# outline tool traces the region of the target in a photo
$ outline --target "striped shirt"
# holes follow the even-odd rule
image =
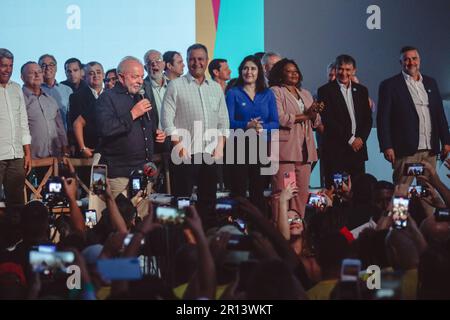
[[[190,146],[191,154],[203,152],[208,153],[212,153],[217,143],[218,136],[228,136],[229,132],[229,120],[227,108],[224,95],[220,85],[211,80],[205,79],[203,83],[199,85],[190,73],[171,81],[168,86],[163,101],[161,113],[161,124],[166,133],[176,139],[180,136],[182,141],[189,137],[191,141],[184,141],[184,146]],[[216,131],[205,132],[212,129]]]

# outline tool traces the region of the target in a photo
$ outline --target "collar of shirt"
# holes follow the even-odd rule
[[[343,84],[338,80],[336,80],[342,91],[342,89],[349,90],[351,90],[352,86],[352,82],[350,80],[350,83],[348,87],[344,84]]]
[[[411,76],[410,75],[406,73],[402,70],[403,78],[404,76],[405,81],[416,83],[418,82],[422,83],[423,82],[423,78],[421,74],[419,72],[419,80],[417,81]]]
[[[198,84],[195,78],[188,72],[184,77],[188,80],[189,83],[196,82],[194,83]],[[205,78],[202,84],[201,85],[205,84],[208,85],[209,85],[211,80],[209,79],[205,76]]]
[[[49,86],[47,83],[43,82],[41,86],[42,87],[48,88],[50,89],[54,87],[58,87],[61,85],[55,80],[54,84],[53,86]]]
[[[98,94],[96,90],[89,86],[89,88],[94,96],[96,100],[97,98],[98,100],[98,97],[102,94],[104,89],[102,88],[100,92]]]
[[[22,86],[24,95],[25,96],[28,98],[33,95],[34,96],[35,96],[39,97],[41,95],[48,96],[46,92],[43,90],[42,89],[39,96],[34,93],[32,90],[25,86]]]
[[[164,76],[162,77],[163,81],[163,85],[161,87],[156,81],[150,77],[149,77],[150,79],[150,83],[151,81],[152,88],[157,89],[159,89],[163,87],[166,88],[167,86],[167,82]]]
[[[0,87],[1,88],[5,89],[12,85],[13,83],[13,81],[9,80],[6,85],[5,87],[1,86]]]
[[[122,93],[129,94],[128,89],[124,86],[118,81],[116,84],[111,90],[115,91],[117,93],[124,94]]]

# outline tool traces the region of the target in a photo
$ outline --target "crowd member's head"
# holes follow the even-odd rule
[[[260,261],[256,266],[248,281],[246,299],[253,300],[296,300],[301,299],[305,296],[303,288],[293,273],[284,261],[277,260]]]
[[[44,82],[51,86],[52,85],[54,84],[56,76],[57,68],[57,62],[54,56],[49,54],[45,54],[38,58],[38,63],[42,69],[43,73],[43,78]]]
[[[263,66],[265,76],[268,80],[270,72],[275,64],[282,59],[281,55],[277,53],[273,52],[266,52],[261,59],[261,62]]]
[[[300,87],[302,82],[303,78],[302,74],[298,66],[295,61],[285,58],[275,64],[269,76],[269,87],[276,86],[281,86],[286,85]]]
[[[22,208],[21,214],[21,226],[23,239],[25,243],[29,243],[34,244],[41,242],[48,241],[49,233],[49,213],[47,208],[42,202],[38,201],[31,201]]]
[[[266,88],[262,66],[260,60],[255,56],[251,55],[246,57],[245,57],[239,66],[238,70],[239,72],[239,76],[236,83],[237,86],[242,86],[250,84],[254,84],[257,92],[262,92]]]
[[[418,271],[418,299],[449,300],[450,298],[450,252],[449,241],[445,244],[429,246],[421,256]]]
[[[198,259],[198,254],[197,245],[187,243],[180,246],[176,252],[174,262],[174,267],[175,287],[185,283],[188,283],[195,271],[197,267]]]
[[[121,193],[115,198],[115,201],[120,212],[129,230],[133,228],[136,224],[136,222],[137,212],[136,207],[134,207],[130,199],[129,199]]]
[[[75,58],[70,58],[65,62],[64,66],[67,79],[68,82],[72,83],[77,87],[80,83],[82,79],[82,71],[83,67],[81,62],[79,59]]]
[[[305,223],[304,221],[296,210],[291,209],[287,212],[288,220],[290,231],[291,239],[302,237],[305,231]]]
[[[327,74],[328,82],[331,82],[335,80],[336,78],[336,71],[335,62],[332,62],[328,64],[327,69]]]
[[[238,79],[239,78],[233,78],[229,80],[225,88],[225,94],[232,88],[237,85],[236,84]]]
[[[9,81],[11,77],[13,69],[14,56],[13,55],[8,49],[0,48],[0,83],[4,88]]]
[[[40,91],[40,88],[43,82],[43,73],[41,68],[37,63],[33,61],[29,61],[24,64],[21,68],[21,78],[23,81],[25,86],[33,91],[37,90]]]
[[[165,74],[168,79],[171,80],[175,79],[183,75],[184,71],[185,64],[184,63],[182,57],[180,53],[175,51],[168,51],[163,54],[163,59],[165,63]]]
[[[389,263],[394,269],[399,270],[405,271],[417,268],[419,263],[419,251],[410,235],[405,230],[401,230],[391,229],[386,238],[386,245],[387,255]]]
[[[321,269],[322,275],[322,280],[331,279],[338,279],[340,275],[341,266],[342,260],[348,257],[350,253],[350,248],[348,243],[344,236],[338,232],[332,232],[334,233],[329,233],[319,238],[317,246],[317,261]]]
[[[114,68],[115,69],[110,69],[105,73],[105,77],[104,81],[105,85],[105,89],[112,89],[115,85],[118,80],[118,77],[116,69]]]
[[[375,189],[377,182],[376,178],[372,175],[368,174],[364,174],[359,176],[352,180],[352,188],[353,194],[352,199],[354,203],[374,204],[375,199],[374,198]]]
[[[420,226],[420,231],[424,236],[428,243],[445,243],[450,240],[450,222],[444,221],[436,221],[435,216],[431,216],[425,219],[424,219]]]
[[[18,264],[10,262],[6,262],[4,263],[0,263],[0,300],[7,300],[26,299],[26,280],[22,266]]]
[[[419,53],[417,48],[410,46],[404,46],[400,51],[400,63],[402,67],[402,71],[409,75],[415,79],[419,78],[420,70],[420,58]]]
[[[223,82],[223,83],[229,80],[230,79],[231,71],[229,67],[228,63],[226,59],[214,59],[209,63],[208,70],[210,75],[212,79],[218,82]]]
[[[207,48],[202,44],[197,43],[190,46],[187,50],[187,56],[189,73],[196,79],[200,81],[203,81],[205,77],[205,72],[209,61]]]
[[[388,230],[383,230],[377,231],[371,228],[367,228],[359,234],[358,239],[354,242],[358,258],[362,261],[362,268],[364,269],[371,265],[376,265],[381,268],[385,268],[389,266],[386,254],[385,245],[385,241]]]
[[[257,52],[253,54],[257,57],[257,58],[261,60],[263,57],[265,53],[266,52]]]
[[[381,180],[376,183],[375,188],[374,194],[375,196],[375,205],[380,209],[382,213],[386,213],[388,210],[388,208],[394,194],[394,191],[395,187],[392,183],[382,180]]]
[[[165,63],[160,52],[156,50],[150,49],[152,50],[147,51],[144,56],[144,67],[147,72],[152,79],[156,81],[160,81],[162,79],[164,70],[165,68]]]
[[[87,82],[88,86],[95,90],[99,92],[103,88],[104,72],[103,66],[98,62],[94,61],[87,63],[84,68],[85,72],[85,81]]]
[[[354,58],[349,55],[343,54],[344,55],[339,55],[336,59],[335,63],[336,71],[336,77],[338,81],[342,84],[346,86],[350,85],[352,77],[353,77],[356,71],[356,62]]]
[[[144,73],[144,67],[141,61],[134,57],[128,56],[123,58],[119,64],[117,68],[117,72],[119,76],[119,81],[127,90],[131,94],[137,94],[142,87],[143,83]]]

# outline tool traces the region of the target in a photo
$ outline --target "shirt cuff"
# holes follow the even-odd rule
[[[356,138],[357,137],[353,136],[349,139],[348,144],[351,146]]]
[[[22,145],[27,145],[31,144],[31,135],[24,135],[22,138]]]

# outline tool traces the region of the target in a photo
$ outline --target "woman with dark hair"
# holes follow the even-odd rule
[[[276,98],[280,128],[279,133],[279,170],[272,178],[272,191],[275,193],[285,188],[285,181],[292,181],[294,176],[298,190],[297,195],[290,202],[291,209],[298,211],[303,218],[309,193],[309,183],[311,171],[311,163],[318,160],[313,133],[313,129],[321,125],[321,119],[317,112],[318,105],[314,101],[310,92],[301,87],[301,82],[303,78],[299,68],[295,61],[284,58],[275,64],[269,76],[269,84]]]
[[[245,135],[249,136],[249,140],[245,140],[245,150],[239,148],[238,143],[234,143],[234,162],[230,166],[231,182],[231,191],[234,196],[246,197],[247,183],[250,196],[250,201],[258,207],[263,213],[267,213],[266,205],[264,197],[264,176],[261,176],[260,147],[265,144],[267,146],[267,137],[270,137],[270,130],[278,128],[278,116],[275,98],[271,90],[267,89],[265,85],[263,69],[260,60],[256,57],[251,55],[244,58],[239,67],[239,76],[234,87],[227,92],[226,99],[230,121],[230,129],[241,129],[245,131]],[[242,157],[243,151],[245,154],[245,164],[238,164],[237,159]],[[237,139],[232,134],[230,139]]]

